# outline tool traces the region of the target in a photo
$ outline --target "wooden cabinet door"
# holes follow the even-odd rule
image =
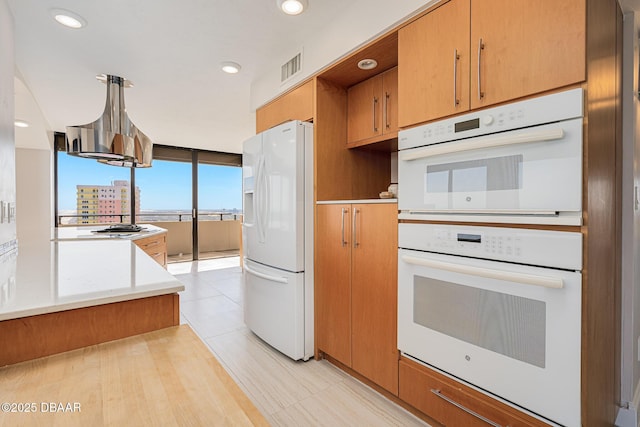
[[[382,74],[382,104],[383,108],[382,113],[382,134],[397,134],[398,128],[398,70],[396,66]]]
[[[347,142],[353,142],[358,141],[377,136],[382,134],[382,77],[378,75],[355,85],[348,89],[348,105]]]
[[[398,33],[398,95],[400,102],[398,108],[399,126],[403,127],[469,110],[469,62],[470,0],[453,0],[446,3],[412,23],[400,29]]]
[[[352,368],[371,380],[394,394],[398,394],[397,308],[397,204],[353,204],[352,209],[352,302]]]
[[[471,0],[471,108],[481,107],[584,81],[585,77],[585,44],[586,2],[582,0],[543,0],[528,2],[505,0]],[[480,39],[484,45],[480,49]]]
[[[351,213],[349,204],[328,204],[316,206],[315,271],[316,315],[317,322],[316,326],[317,342],[318,349],[350,367],[351,364]]]

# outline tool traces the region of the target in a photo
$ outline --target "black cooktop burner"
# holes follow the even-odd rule
[[[138,225],[132,224],[114,224],[104,229],[95,231],[99,233],[114,232],[139,232],[144,229]]]

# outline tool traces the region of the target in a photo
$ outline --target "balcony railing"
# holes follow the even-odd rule
[[[58,225],[89,225],[77,221],[72,223],[71,219],[77,219],[112,218],[118,220],[94,223],[91,224],[130,223],[130,214],[60,214],[57,221]],[[161,213],[141,213],[136,215],[136,222],[170,221],[177,219],[178,222],[193,220],[193,214],[188,212],[165,212]],[[198,214],[199,221],[209,221],[238,220],[242,215],[242,213],[234,212],[202,212]],[[68,218],[68,221],[63,221]]]

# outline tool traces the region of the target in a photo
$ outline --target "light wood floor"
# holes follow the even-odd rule
[[[265,419],[212,355],[210,351],[186,324],[145,334],[10,366],[0,369],[0,426],[236,426],[268,426]],[[6,407],[7,402],[16,403],[13,407]],[[19,412],[6,412],[13,409]]]
[[[188,323],[212,350],[216,357],[265,417],[272,426],[426,426],[428,425],[365,385],[344,373],[326,361],[295,362],[270,347],[247,329],[243,321],[241,271],[237,258],[170,264],[169,271],[185,284],[185,291],[181,293],[181,322]]]
[[[236,257],[169,265],[169,271],[185,283],[185,291],[181,293],[181,323],[189,325],[199,338],[185,325],[7,367],[0,369],[0,402],[35,403],[36,413],[0,412],[0,426],[232,426],[255,425],[292,426],[427,426],[422,421],[368,387],[325,361],[294,362],[273,349],[250,332],[243,323],[241,271]],[[80,412],[51,412],[51,402],[73,409],[75,403],[80,403]]]

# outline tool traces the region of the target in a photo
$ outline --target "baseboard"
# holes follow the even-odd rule
[[[640,427],[640,419],[638,415],[640,411],[640,382],[635,391],[633,401],[629,403],[627,408],[621,408],[618,413],[616,420],[615,427]]]

